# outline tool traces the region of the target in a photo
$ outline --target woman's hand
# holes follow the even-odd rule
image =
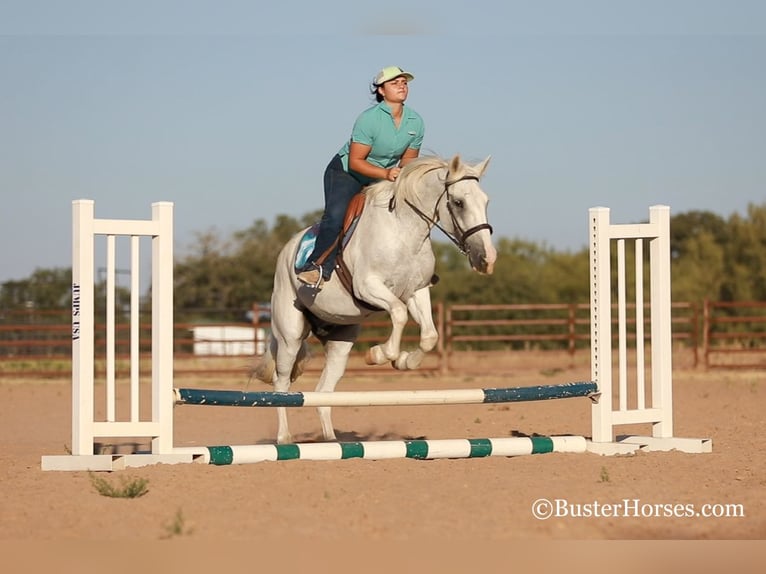
[[[398,167],[393,167],[388,169],[387,168],[387,172],[386,179],[389,181],[393,181],[392,182],[396,180],[402,168]]]

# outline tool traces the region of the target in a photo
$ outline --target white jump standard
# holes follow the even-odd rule
[[[651,206],[649,224],[611,225],[607,208],[592,208],[589,213],[591,312],[591,381],[533,387],[459,390],[273,393],[173,389],[173,203],[165,202],[152,204],[152,220],[95,219],[93,200],[73,201],[72,329],[73,341],[72,378],[72,454],[42,456],[42,470],[114,470],[160,463],[202,462],[212,464],[233,464],[274,460],[318,460],[410,458],[470,458],[561,452],[629,453],[638,450],[679,450],[687,452],[712,452],[712,440],[673,437],[672,364],[670,288],[669,207]],[[489,403],[556,399],[585,396],[592,399],[592,436],[525,437],[313,443],[277,445],[175,446],[173,440],[173,411],[175,403],[235,406],[300,406],[426,405]],[[152,238],[151,413],[140,413],[139,348],[139,238]],[[130,377],[127,385],[116,386],[115,333],[116,237],[129,237],[131,285],[130,313]],[[95,390],[95,237],[106,237],[106,364],[104,416],[96,417]],[[625,253],[625,241],[633,242],[635,253],[635,345],[636,370],[631,374],[627,366],[628,349]],[[96,438],[147,439],[152,452],[125,454],[95,454]],[[612,350],[612,292],[611,245],[616,244],[617,278],[617,361]],[[649,245],[650,298],[649,337],[644,336],[644,241]],[[651,437],[616,437],[616,426],[638,424],[651,425]],[[126,387],[127,416],[117,409],[118,395]],[[650,353],[643,353],[648,342]]]
[[[638,224],[610,224],[609,208],[597,207],[589,210],[591,361],[591,379],[597,383],[602,396],[600,401],[592,406],[592,438],[587,449],[600,454],[616,454],[644,450],[676,450],[695,453],[712,451],[712,440],[673,437],[671,276],[670,259],[670,207],[661,205],[651,206],[649,222]],[[631,382],[635,404],[629,404],[629,370],[627,365],[628,347],[626,240],[633,243],[635,263],[633,289],[635,293],[635,370]],[[649,358],[644,353],[647,342],[644,335],[644,241],[649,244],[650,308]],[[613,285],[611,264],[612,246],[616,247],[617,276],[616,280],[618,357],[615,364],[612,348],[612,291]],[[615,436],[615,426],[631,424],[651,424],[652,436]],[[647,405],[645,379],[648,372],[651,383],[651,394]],[[618,383],[616,390],[612,383],[616,371]],[[616,393],[617,406],[612,399]]]

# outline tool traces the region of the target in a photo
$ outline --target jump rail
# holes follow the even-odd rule
[[[95,219],[93,200],[73,201],[72,329],[73,347],[72,388],[72,436],[71,455],[42,456],[42,470],[108,470],[159,463],[204,462],[219,464],[292,458],[421,458],[499,456],[545,452],[543,438],[469,439],[287,445],[265,445],[206,447],[183,447],[173,445],[173,397],[187,403],[239,406],[264,406],[277,400],[275,394],[173,389],[173,203],[152,203],[152,220]],[[580,437],[550,437],[551,449],[582,448],[601,454],[629,453],[639,449],[711,452],[711,439],[674,438],[671,359],[669,207],[651,206],[649,223],[621,225],[609,223],[609,209],[600,207],[589,210],[591,313],[591,382],[521,388],[444,391],[399,391],[366,393],[366,399],[358,393],[282,393],[278,400],[301,401],[304,406],[433,404],[507,402],[587,396],[593,398],[591,440]],[[130,301],[131,361],[127,418],[118,417],[115,372],[115,313],[116,237],[130,237],[131,297]],[[152,349],[151,414],[147,419],[140,414],[139,347],[139,238],[151,237]],[[94,367],[95,291],[94,283],[96,237],[106,237],[106,341],[105,416],[96,418]],[[152,453],[120,454],[94,454],[96,437],[148,438]],[[635,372],[631,374],[627,366],[628,342],[626,293],[635,291]],[[612,350],[612,245],[616,245],[617,277],[617,361]],[[650,269],[650,334],[644,336],[644,270]],[[615,436],[616,426],[643,424],[651,426],[651,436]],[[627,289],[625,242],[634,245],[634,287]],[[649,245],[648,266],[643,244]],[[647,338],[650,352],[644,353]]]
[[[586,451],[586,438],[579,436],[560,436],[554,437],[535,436],[531,437],[517,437],[462,439],[345,442],[288,444],[284,445],[253,445],[194,447],[179,447],[175,450],[186,452],[207,464],[222,465],[288,460],[341,460],[355,458],[378,460],[399,458],[422,459],[457,458],[476,458],[494,456],[506,457],[556,452],[581,453]]]
[[[597,398],[598,392],[597,384],[591,382],[574,382],[557,385],[501,388],[447,390],[401,390],[379,391],[338,391],[330,393],[314,392],[282,392],[260,391],[249,392],[222,390],[211,390],[187,388],[173,389],[177,404],[253,407],[288,407],[383,406],[460,404],[502,403],[559,399],[575,397],[588,397]]]

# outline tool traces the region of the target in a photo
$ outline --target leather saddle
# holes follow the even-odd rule
[[[349,203],[340,233],[333,243],[318,259],[316,263],[321,264],[336,248],[338,252],[334,270],[345,289],[361,304],[371,309],[378,309],[354,297],[352,282],[353,278],[343,258],[343,251],[354,232],[365,205],[365,195],[364,190],[355,195]],[[296,271],[304,266],[313,249],[319,227],[318,222],[308,229],[301,239],[295,262]]]

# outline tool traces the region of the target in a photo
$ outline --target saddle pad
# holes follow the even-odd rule
[[[361,192],[355,195],[350,202],[345,215],[342,230],[340,236],[340,251],[344,248],[349,240],[355,229],[364,207],[365,201],[365,194]],[[300,272],[307,262],[314,249],[319,229],[319,223],[317,222],[306,230],[300,241],[296,256],[295,264],[295,272]],[[332,248],[337,248],[337,240]],[[324,256],[320,260],[324,260]]]
[[[309,257],[313,251],[319,229],[319,223],[315,223],[305,231],[299,243],[295,263],[295,270],[297,274],[307,262]]]

